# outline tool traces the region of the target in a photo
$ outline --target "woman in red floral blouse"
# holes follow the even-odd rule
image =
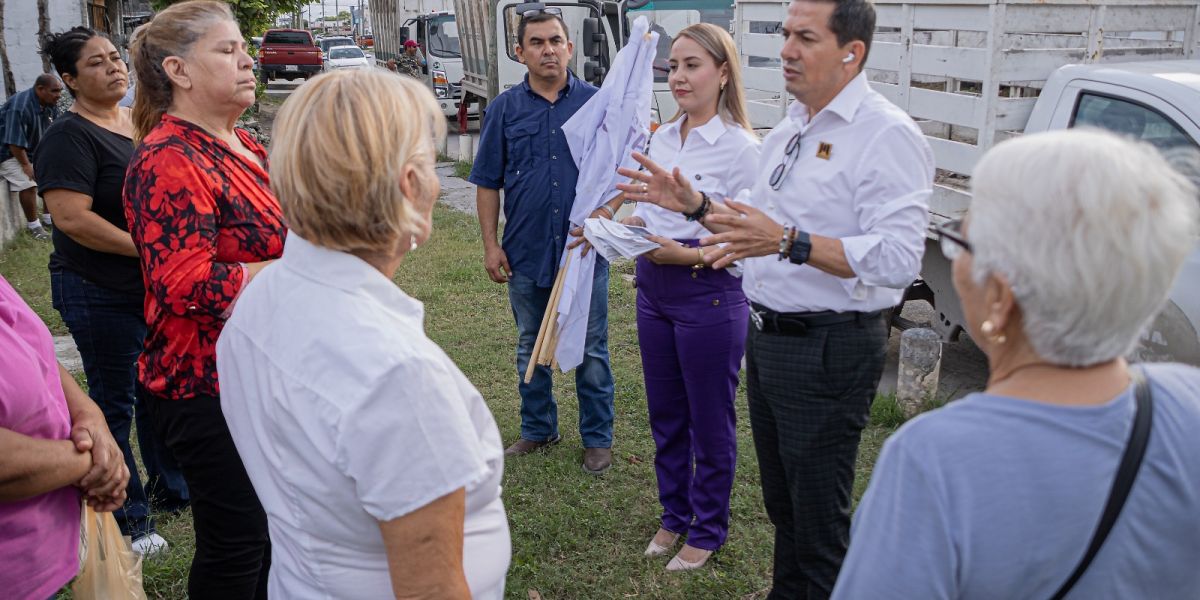
[[[246,131],[235,129],[236,120],[254,102],[256,81],[244,41],[226,3],[196,0],[170,6],[134,34],[131,50],[139,84],[133,110],[136,137],[141,141],[130,165],[124,190],[125,209],[146,285],[145,311],[149,332],[138,366],[140,389],[160,435],[175,454],[191,492],[196,545],[188,586],[190,599],[266,598],[270,552],[266,517],[233,444],[220,407],[214,345],[240,292],[261,268],[282,254],[285,231],[280,208],[269,187],[266,152]]]

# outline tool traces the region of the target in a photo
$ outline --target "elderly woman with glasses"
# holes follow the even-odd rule
[[[500,493],[503,458],[498,429],[482,397],[443,351],[425,335],[423,306],[391,281],[401,263],[431,235],[431,212],[441,189],[434,171],[436,139],[444,135],[445,122],[431,93],[416,80],[374,70],[323,74],[294,93],[279,111],[271,154],[271,180],[290,228],[282,258],[248,286],[219,339],[217,356],[223,410],[234,441],[267,514],[272,544],[269,596],[275,598],[502,598],[510,551],[509,531]]]
[[[1194,598],[1200,583],[1200,457],[1200,370],[1170,363],[1130,368],[1124,359],[1166,300],[1171,284],[1197,237],[1197,190],[1150,147],[1106,133],[1076,130],[1026,136],[997,146],[980,163],[973,176],[974,196],[966,222],[941,227],[942,249],[953,262],[954,280],[972,335],[987,356],[991,372],[987,389],[909,422],[887,441],[855,520],[850,549],[833,596],[843,598],[1064,598]]]

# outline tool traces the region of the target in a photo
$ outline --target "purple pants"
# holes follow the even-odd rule
[[[744,351],[749,305],[741,290],[741,280],[723,270],[695,269],[686,266],[656,265],[641,256],[637,264],[637,323],[651,427],[656,446],[655,466],[662,508],[662,528],[686,536],[689,546],[716,551],[725,541],[728,529],[730,495],[736,466],[735,401],[740,363]],[[684,240],[686,245],[695,246],[694,240]]]

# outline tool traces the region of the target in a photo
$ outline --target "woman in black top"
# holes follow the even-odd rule
[[[53,303],[71,332],[81,355],[91,396],[104,412],[109,428],[123,451],[130,474],[127,503],[115,514],[123,534],[133,537],[135,549],[144,554],[166,548],[166,542],[156,533],[150,513],[151,498],[161,508],[177,512],[187,505],[187,488],[173,458],[156,436],[135,391],[135,367],[146,333],[143,308],[145,289],[121,201],[127,167],[133,153],[131,111],[117,106],[128,88],[128,69],[113,44],[103,34],[82,26],[63,32],[46,36],[41,45],[76,102],[44,135],[34,164],[40,192],[56,217],[50,265]],[[137,416],[138,442],[149,479],[143,488],[128,440],[133,417]]]

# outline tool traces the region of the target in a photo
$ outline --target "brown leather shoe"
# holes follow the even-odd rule
[[[556,436],[550,440],[544,441],[533,441],[522,438],[507,448],[504,453],[505,456],[519,456],[547,448],[557,443],[561,440],[561,436]]]
[[[612,459],[611,448],[586,448],[584,452],[583,468],[585,472],[595,475],[599,475],[605,472],[611,467]]]

